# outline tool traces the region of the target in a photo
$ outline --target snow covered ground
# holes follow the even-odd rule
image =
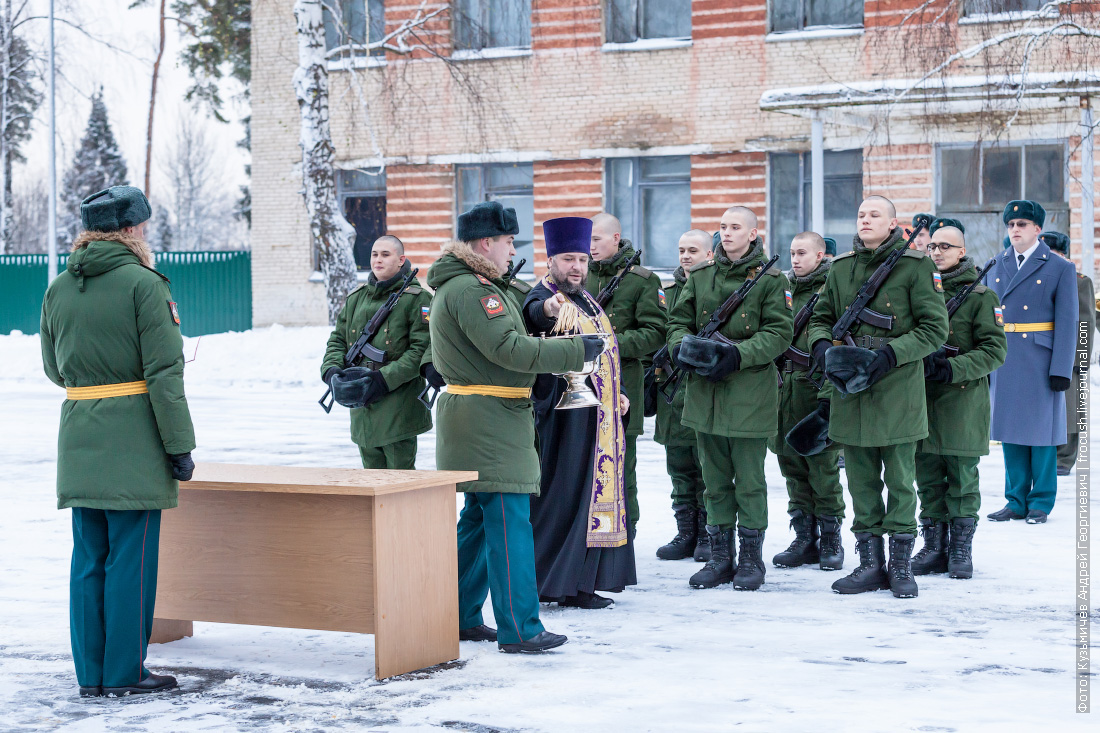
[[[70,514],[55,510],[54,475],[56,428],[62,394],[42,376],[36,336],[0,337],[0,730],[127,731],[336,731],[556,731],[584,729],[615,731],[815,730],[922,731],[1097,729],[1074,710],[1074,508],[1070,479],[1060,479],[1060,496],[1048,525],[981,523],[975,542],[976,577],[966,582],[935,576],[920,579],[920,598],[900,601],[885,592],[843,598],[829,591],[838,573],[768,567],[767,584],[757,593],[690,589],[685,579],[699,567],[694,562],[658,562],[653,551],[674,534],[663,450],[646,435],[640,444],[641,521],[637,546],[639,585],[617,596],[613,609],[594,611],[542,607],[546,626],[571,638],[558,652],[539,656],[501,655],[489,644],[463,643],[459,663],[381,683],[373,682],[372,636],[198,623],[193,638],[150,647],[149,667],[178,676],[182,689],[168,695],[112,701],[78,699],[69,648],[67,586],[71,541]],[[327,330],[275,328],[187,340],[187,389],[199,440],[198,461],[355,467],[359,457],[348,437],[347,410],[326,414],[315,404],[323,389],[316,374]],[[773,456],[768,457],[770,527],[764,549],[768,559],[788,544],[785,489]],[[982,464],[983,513],[1003,506],[1002,456],[997,448]],[[434,433],[421,438],[418,467],[434,468]],[[847,568],[853,567],[853,539],[846,531]]]

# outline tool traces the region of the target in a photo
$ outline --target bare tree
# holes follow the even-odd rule
[[[21,146],[29,139],[34,115],[41,100],[41,76],[36,66],[37,56],[18,31],[28,19],[26,13],[27,3],[22,1],[14,8],[12,0],[3,0],[0,6],[0,254],[12,250],[13,163],[22,160]]]
[[[45,178],[39,177],[29,181],[24,180],[14,187],[13,191],[11,213],[11,237],[8,254],[38,254],[47,252],[48,222],[48,191]]]
[[[244,226],[234,218],[234,199],[227,191],[223,174],[203,121],[192,115],[184,115],[179,119],[175,139],[161,169],[168,183],[167,206],[158,207],[158,214],[165,220],[167,211],[171,211],[170,233],[168,237],[161,236],[163,247],[179,251],[188,251],[208,249],[224,249],[237,243],[236,230]],[[165,221],[156,225],[162,228],[170,222]],[[158,228],[158,237],[163,229]]]

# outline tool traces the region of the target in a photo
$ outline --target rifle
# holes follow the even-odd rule
[[[526,263],[526,259],[522,259],[517,263],[513,264],[503,275],[504,289],[508,288]]]
[[[982,269],[978,270],[978,277],[971,283],[961,290],[947,302],[947,309],[949,320],[963,304],[969,296],[983,280],[995,263],[995,258],[991,258]],[[948,358],[958,356],[959,352],[959,347],[955,346],[945,345],[942,347]]]
[[[808,324],[820,296],[819,292],[814,294],[795,316],[794,321],[794,327],[792,343],[781,356],[781,359],[785,358],[804,368],[809,368],[812,362],[812,354],[802,351],[793,346],[793,341],[797,340]]]
[[[931,217],[918,215],[916,223],[904,246],[894,250],[861,287],[855,298],[832,328],[832,340],[834,345],[856,345],[850,331],[859,322],[886,330],[892,330],[895,316],[881,314],[867,307],[922,229],[930,225]],[[819,369],[824,371],[824,365],[815,361],[811,363],[807,376],[813,381],[813,376]]]
[[[641,252],[637,251],[627,262],[625,268],[618,275],[614,276],[602,290],[597,295],[595,299],[601,308],[605,308],[607,304],[625,277],[635,265],[640,264]]]
[[[371,362],[379,364],[385,363],[386,353],[371,345],[370,342],[378,332],[397,304],[400,297],[414,282],[419,269],[414,267],[402,282],[400,288],[391,294],[383,305],[374,314],[355,341],[344,356],[344,368],[357,366],[364,358]],[[319,402],[326,413],[330,413],[335,400],[330,385]]]
[[[759,268],[755,276],[745,281],[712,315],[707,324],[696,334],[699,338],[714,340],[729,345],[738,343],[724,336],[719,332],[745,300],[748,294],[764,275],[779,259],[779,255],[775,255]],[[660,391],[665,396],[667,404],[671,405],[685,373],[680,366],[674,366]],[[658,359],[670,362],[669,351],[666,345],[654,357],[654,364],[658,364]]]

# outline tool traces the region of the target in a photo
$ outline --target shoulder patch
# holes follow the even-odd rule
[[[995,321],[997,325],[1003,327],[1004,325],[1002,308],[998,305],[993,306]]]
[[[923,253],[918,250],[909,249],[907,248],[902,256],[918,259],[926,259],[927,255]]]
[[[650,270],[640,265],[636,265],[630,270],[630,274],[634,274],[646,279],[650,278],[654,274]]]
[[[849,251],[835,256],[833,259],[834,263],[836,261],[854,256],[856,254],[854,250]]]
[[[793,310],[793,298],[791,290],[784,290],[786,306],[789,310]]]
[[[659,306],[663,309],[667,309],[667,298],[665,290],[659,287],[658,292],[658,300]]]
[[[942,293],[944,290],[942,282],[942,277],[940,271],[933,271],[932,276],[933,284],[936,291]]]
[[[421,317],[421,322],[427,324],[429,323],[430,315],[430,305],[424,305],[420,307]]]
[[[504,303],[497,295],[489,295],[481,298],[480,301],[489,320],[504,314]]]
[[[180,325],[180,319],[178,311],[177,304],[171,301],[167,301],[171,317],[174,323],[178,326]]]

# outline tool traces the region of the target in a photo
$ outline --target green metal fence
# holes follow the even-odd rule
[[[170,279],[173,297],[179,308],[183,335],[190,336],[251,329],[252,323],[251,261],[249,251],[156,252],[156,268]],[[30,334],[39,332],[41,306],[47,283],[48,256],[43,254],[0,255],[0,334],[7,334],[15,330]],[[65,268],[68,255],[59,255],[59,272]]]

